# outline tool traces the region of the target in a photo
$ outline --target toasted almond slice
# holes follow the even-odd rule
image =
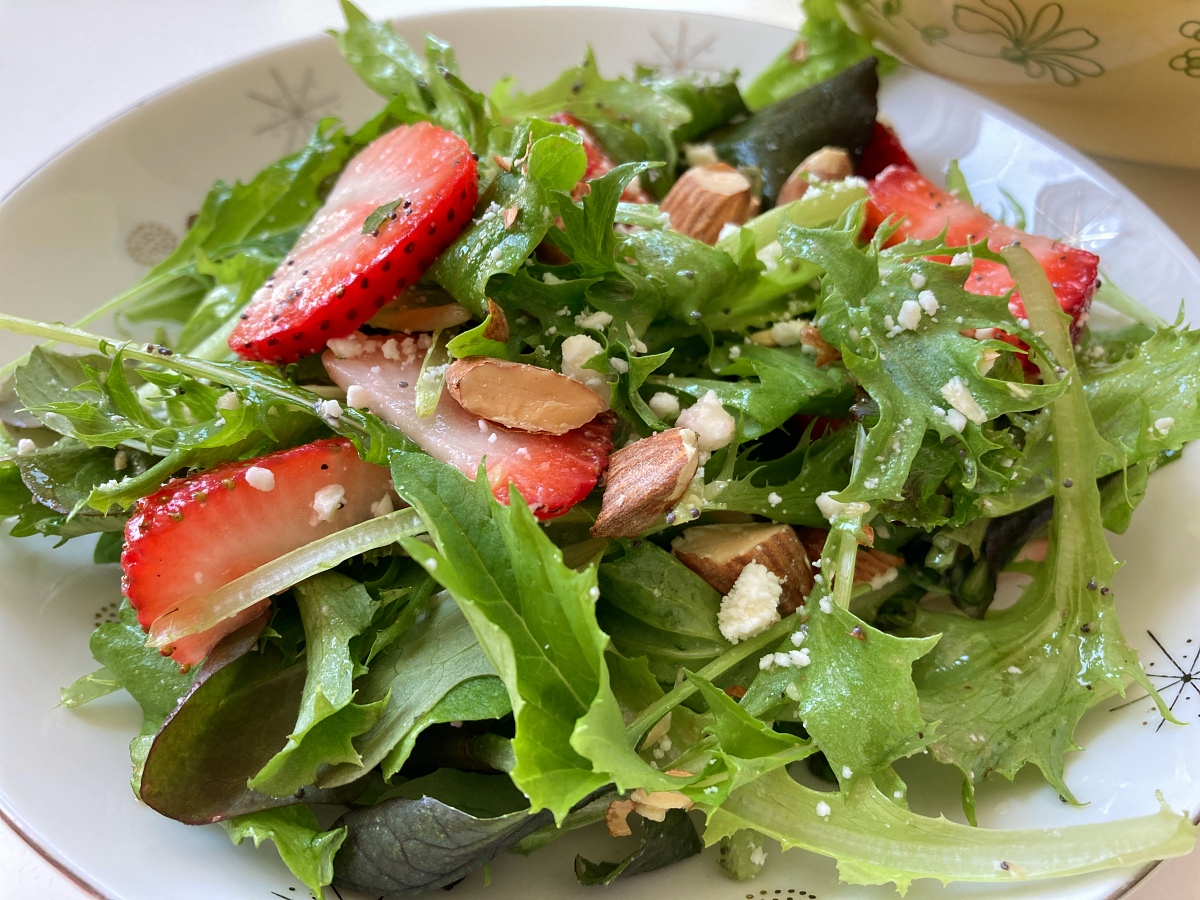
[[[877,584],[886,583],[894,578],[893,574],[904,561],[901,557],[878,550],[860,546],[856,557],[854,584]],[[819,559],[828,534],[824,529],[804,527],[796,529],[799,538],[811,559]]]
[[[664,821],[668,811],[674,809],[691,810],[695,804],[681,792],[669,791],[646,792],[643,788],[637,788],[630,794],[629,799],[634,804],[634,808],[643,818],[659,822]]]
[[[789,525],[762,523],[695,526],[687,529],[672,541],[672,551],[677,558],[723,595],[728,594],[745,566],[755,561],[779,577],[784,587],[778,606],[781,615],[789,614],[801,606],[813,587],[813,573],[805,547]]]
[[[662,212],[669,214],[671,229],[689,235],[708,244],[715,244],[724,225],[728,223],[743,224],[757,211],[758,202],[748,178],[724,162],[688,169],[678,180],[661,203]]]
[[[383,330],[402,332],[429,332],[462,324],[472,319],[470,311],[456,302],[445,290],[411,287],[376,312],[367,324]]]
[[[694,431],[684,428],[674,428],[640,440],[614,453],[610,459],[601,510],[590,532],[596,537],[634,537],[657,525],[660,519],[685,492],[698,468],[697,436]]]
[[[606,826],[611,837],[626,837],[632,834],[628,821],[628,816],[634,811],[635,805],[633,800],[613,800],[606,810],[605,817]]]
[[[796,167],[780,189],[776,205],[782,205],[798,199],[804,194],[810,183],[806,175],[821,181],[840,181],[854,174],[853,162],[847,151],[841,148],[826,146],[809,155]]]
[[[564,434],[589,422],[606,408],[604,401],[586,386],[554,371],[526,364],[487,357],[470,357],[454,361],[447,370],[445,384],[452,397],[464,408],[476,416],[515,429],[531,432]]]

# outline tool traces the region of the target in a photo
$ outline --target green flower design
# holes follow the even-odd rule
[[[1200,78],[1200,46],[1191,48],[1171,59],[1170,64],[1171,68],[1193,78]],[[1184,22],[1179,31],[1183,36],[1200,42],[1200,21],[1192,21]]]
[[[1098,77],[1106,71],[1101,65],[1083,54],[1097,46],[1100,40],[1087,29],[1075,27],[1060,30],[1064,14],[1063,6],[1056,2],[1043,5],[1030,21],[1015,0],[980,0],[980,9],[958,3],[954,6],[953,21],[959,29],[972,34],[997,35],[1005,41],[998,54],[999,58],[1023,67],[1030,78],[1040,78],[1049,74],[1057,84],[1066,87],[1078,85],[1082,77]]]

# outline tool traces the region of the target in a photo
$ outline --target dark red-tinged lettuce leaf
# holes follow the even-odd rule
[[[687,813],[679,809],[667,810],[663,822],[644,819],[640,846],[625,859],[615,862],[592,862],[578,855],[575,861],[575,874],[580,883],[587,885],[607,885],[618,879],[653,871],[681,861],[702,852],[703,843]]]

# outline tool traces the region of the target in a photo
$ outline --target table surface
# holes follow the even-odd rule
[[[169,5],[152,0],[40,0],[36,3],[0,0],[0,117],[6,133],[22,139],[0,141],[0,198],[5,195],[44,161],[134,103],[203,72],[269,48],[312,35],[341,22],[335,0],[174,0]],[[1101,159],[1097,161],[1134,191],[1200,255],[1200,170],[1187,171]],[[0,822],[0,900],[78,900],[86,896]],[[1130,900],[1196,896],[1200,879],[1200,854],[1160,865],[1130,896]],[[694,9],[734,8],[747,18],[777,19],[781,8],[793,16],[795,4],[784,0],[655,0],[655,5]],[[376,18],[446,7],[446,0],[359,0],[360,7]],[[516,0],[453,0],[454,5],[513,5]],[[589,0],[589,5],[620,4],[621,0]],[[572,5],[564,0],[535,0],[546,5]]]

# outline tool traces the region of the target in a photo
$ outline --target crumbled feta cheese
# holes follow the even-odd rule
[[[723,597],[718,614],[718,625],[722,635],[732,643],[751,637],[765,630],[781,619],[777,608],[782,592],[782,584],[779,577],[758,562],[750,562],[742,569],[728,594]]]
[[[274,489],[276,482],[274,474],[272,471],[264,467],[256,466],[252,466],[245,471],[245,480],[252,488],[264,492],[269,492]]]
[[[564,283],[564,280],[559,278],[550,272],[543,273],[542,279],[543,283],[552,286]]]
[[[331,522],[338,511],[344,506],[345,490],[341,484],[331,484],[316,491],[313,499],[312,508],[315,514],[310,524],[315,525],[321,522]]]
[[[940,307],[939,303],[932,291],[927,290],[923,290],[918,294],[917,301],[922,310],[931,317],[937,314]]]
[[[924,275],[920,273],[915,273],[911,276],[910,281],[911,285],[914,289],[919,290],[923,289],[927,283]]]
[[[1167,436],[1173,427],[1175,422],[1174,417],[1162,417],[1155,420],[1154,427],[1163,437]]]
[[[802,645],[806,638],[807,632],[802,629],[795,631],[790,637],[790,640],[793,645],[798,648]]]
[[[1031,391],[1025,387],[1012,382],[1007,382],[1008,389],[1014,396],[1020,399],[1028,399],[1031,395]]]
[[[521,446],[515,451],[515,455],[519,457],[526,459],[530,459],[531,455],[529,451],[526,446]]]
[[[870,510],[870,504],[863,502],[851,502],[843,503],[833,498],[834,491],[827,491],[817,497],[816,502],[818,509],[825,518],[831,522],[840,517],[850,517],[866,515]]]
[[[960,376],[953,376],[941,389],[941,394],[952,407],[963,415],[968,420],[977,424],[982,424],[987,421],[987,415],[981,408]]]
[[[679,414],[677,422],[678,427],[688,428],[696,432],[698,449],[705,451],[715,451],[725,446],[732,440],[736,427],[735,419],[724,409],[714,390],[709,390],[702,398]]]
[[[777,345],[783,347],[793,346],[800,343],[807,323],[803,319],[774,323],[770,329],[770,335]]]
[[[809,652],[806,647],[805,649],[792,650],[787,653],[791,665],[798,668],[807,667],[810,663]]]
[[[878,590],[896,580],[898,576],[898,568],[892,567],[875,576],[870,580],[869,585],[872,590]]]
[[[577,327],[592,330],[602,331],[612,322],[613,318],[611,314],[603,311],[598,311],[593,313],[587,314],[585,309],[585,313],[581,313],[575,317],[574,322]]]
[[[394,504],[390,493],[386,493],[378,500],[370,505],[370,512],[373,517],[378,517],[389,514],[395,511]]]
[[[327,347],[339,359],[355,358],[364,354],[372,352],[378,347],[378,341],[367,339],[359,332],[355,332],[344,338],[332,338],[327,343]]]
[[[957,266],[971,265],[973,262],[972,254],[968,251],[963,251],[953,255],[950,265]]]
[[[802,699],[802,695],[797,685],[793,682],[789,682],[784,689],[784,693],[787,698],[795,703],[799,703]]]
[[[782,497],[776,492],[773,491],[768,494],[767,499],[768,504],[773,508],[782,503]]]
[[[948,425],[959,433],[963,433],[968,420],[959,410],[953,408],[945,412],[945,417]]]
[[[582,366],[604,350],[602,346],[588,335],[573,335],[565,340],[562,345],[562,374],[583,384],[602,397],[607,404],[611,395],[611,389],[604,376],[597,372]]]
[[[731,360],[735,360],[740,358],[742,350],[740,346],[735,345],[730,347],[728,352]]]
[[[668,422],[672,421],[680,414],[680,403],[674,395],[666,392],[657,392],[649,398],[648,405],[652,412],[661,419]]]
[[[382,351],[384,358],[388,360],[397,361],[401,359],[401,355],[398,342],[393,338],[389,338],[382,346]]]
[[[821,612],[827,614],[832,613],[832,606],[831,601],[827,598],[822,598],[819,602],[819,607]]]
[[[742,228],[740,224],[733,222],[726,222],[721,228],[718,234],[718,242],[722,241],[737,233]]]
[[[916,330],[920,323],[922,313],[921,306],[917,300],[905,300],[902,304],[899,312],[896,317],[896,322],[899,327],[908,330]]]
[[[369,405],[370,393],[360,385],[356,384],[352,384],[347,390],[346,400],[349,407],[358,409],[365,408]]]
[[[1022,674],[1022,670],[1016,666],[1009,666],[1006,670],[1009,674],[1018,675]]]
[[[823,818],[828,818],[831,814],[832,810],[828,803],[824,801],[819,801],[816,805],[815,809],[818,815]]]
[[[619,357],[610,357],[608,361],[612,369],[618,374],[626,374],[629,370],[629,364],[626,360]]]
[[[562,317],[569,316],[571,312],[570,307],[565,306],[557,311],[557,316]]]
[[[630,342],[629,346],[632,351],[639,354],[644,354],[648,352],[647,345],[639,339],[630,324],[626,321],[626,331]]]
[[[497,434],[493,431],[488,437],[488,443],[492,443],[492,444],[496,443],[497,439]]]
[[[238,409],[240,405],[240,400],[237,394],[232,391],[228,391],[218,398],[215,404],[217,409],[225,411],[230,411]]]
[[[594,602],[599,600],[600,596],[600,589],[596,586],[592,586],[589,590],[589,598]]]
[[[335,420],[339,418],[343,411],[340,403],[335,399],[321,401],[317,406],[317,410],[318,414],[326,418]]]
[[[845,779],[850,779],[853,777],[853,773],[852,769],[848,766],[843,766],[842,773],[842,777]]]
[[[760,846],[755,846],[750,854],[749,859],[752,864],[760,867],[764,865],[767,858],[767,854],[764,848]]]
[[[689,168],[711,165],[721,162],[714,148],[709,142],[700,144],[685,144],[683,149],[686,161]]]
[[[30,455],[36,452],[38,448],[35,442],[27,438],[22,438],[18,440],[17,449],[17,454],[23,456]]]

